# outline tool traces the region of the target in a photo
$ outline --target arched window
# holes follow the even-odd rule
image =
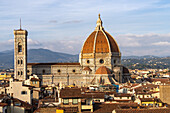
[[[45,74],[45,70],[43,68],[42,73]]]
[[[18,43],[18,52],[22,52],[22,47],[21,43]]]
[[[21,70],[21,75],[23,75],[23,72]]]
[[[20,60],[18,60],[18,64],[20,64]]]
[[[114,60],[114,64],[116,64],[116,60]]]
[[[21,60],[21,64],[23,64],[23,60]]]
[[[18,75],[20,75],[20,72],[18,70]]]

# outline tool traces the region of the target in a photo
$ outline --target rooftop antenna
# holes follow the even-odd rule
[[[21,29],[21,17],[20,19],[20,31]]]

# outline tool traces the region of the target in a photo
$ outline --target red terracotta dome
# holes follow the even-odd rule
[[[120,53],[119,48],[116,42],[112,36],[107,32],[104,29],[102,25],[102,22],[100,18],[100,14],[99,16],[99,19],[97,21],[97,25],[95,31],[91,33],[85,42],[82,49],[82,53],[94,53],[92,52],[98,53],[102,53],[117,52],[119,53],[119,51]]]
[[[106,66],[102,66],[100,67],[96,70],[95,74],[111,74],[111,72]]]

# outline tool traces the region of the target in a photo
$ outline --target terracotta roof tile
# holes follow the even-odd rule
[[[119,94],[114,94],[115,97],[131,97],[133,95],[130,94],[123,93]]]
[[[28,65],[80,65],[80,63],[28,63]]]
[[[31,81],[40,81],[40,79],[35,78],[31,78]]]
[[[104,53],[115,52],[119,52],[119,48],[116,42],[112,36],[108,33],[106,31],[102,31],[100,29],[97,33],[97,31],[92,32],[86,40],[84,44],[82,49],[82,53],[93,53],[94,49],[94,45],[95,47],[95,52],[98,53]]]
[[[102,66],[100,67],[96,70],[95,74],[111,74],[111,72],[106,66]]]
[[[99,98],[104,99],[105,93],[103,92],[104,93],[100,92],[99,93],[97,92],[93,92],[89,93],[86,93],[82,94],[82,98]]]
[[[88,67],[86,67],[82,70],[91,71],[93,71]]]
[[[159,108],[157,109],[118,109],[114,110],[117,112],[115,113],[170,113],[170,109],[162,108],[161,109]]]
[[[60,97],[63,98],[80,98],[81,96],[81,89],[79,88],[64,88],[66,89],[61,89],[60,93]]]

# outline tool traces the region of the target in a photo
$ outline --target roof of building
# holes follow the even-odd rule
[[[119,102],[131,102],[133,100],[129,99],[114,99],[114,101]]]
[[[118,113],[169,113],[170,111],[170,109],[164,108],[157,108],[153,109],[116,109],[115,112]]]
[[[82,98],[97,98],[104,99],[105,93],[103,92],[85,92],[87,93],[82,93]]]
[[[119,94],[114,94],[114,97],[131,97],[133,95],[124,93],[117,93]]]
[[[14,107],[15,106],[22,107],[26,109],[31,109],[33,106],[28,103],[16,98],[11,99],[13,100]]]
[[[121,107],[125,106],[132,107],[136,107],[139,105],[136,103],[105,103],[101,104],[95,104],[94,107],[94,113],[112,113],[113,110],[117,109],[121,109]]]
[[[66,89],[61,89],[60,94],[60,98],[78,98],[82,97],[81,93],[81,89],[79,88],[64,88]]]
[[[58,102],[58,96],[54,97],[56,96],[53,95],[49,96],[48,96],[40,100],[43,102]],[[58,94],[59,93],[55,94],[58,95]]]
[[[40,79],[35,78],[31,78],[31,81],[40,81]]]
[[[82,70],[91,71],[93,71],[88,67],[86,67]]]
[[[0,99],[4,99],[2,98],[7,97],[7,95],[5,94],[0,94]]]
[[[111,74],[111,72],[106,66],[102,66],[100,67],[96,70],[95,74]]]
[[[112,36],[107,32],[104,29],[102,25],[102,21],[100,17],[100,14],[99,17],[97,21],[97,25],[95,31],[91,33],[87,39],[86,40],[84,44],[81,52],[84,53],[94,53],[92,52],[99,53],[103,53],[118,52],[119,54],[119,51],[120,53],[119,48],[116,42]]]
[[[162,83],[168,82],[169,80],[169,78],[153,78],[152,77],[151,82],[155,82],[160,81]]]
[[[80,65],[80,63],[29,63],[26,65]]]
[[[159,98],[140,98],[141,102],[156,102],[163,103]]]
[[[1,103],[0,101],[0,106],[2,106],[3,107],[9,105],[6,103]]]

